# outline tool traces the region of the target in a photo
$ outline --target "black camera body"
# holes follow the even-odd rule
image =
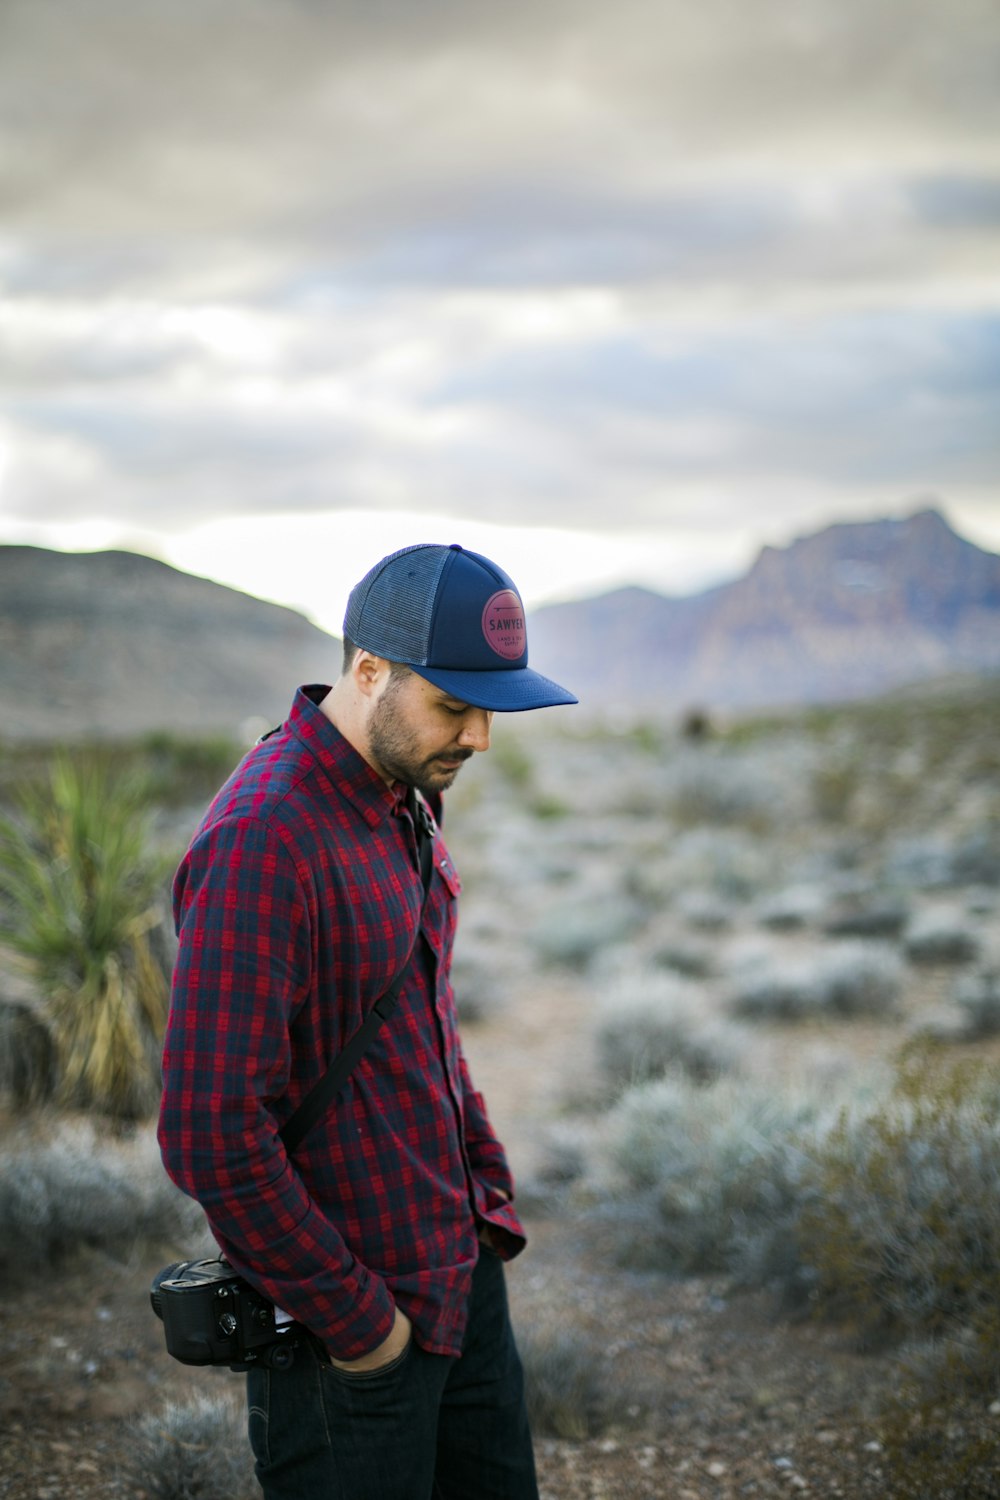
[[[168,1352],[181,1363],[199,1366],[210,1365],[225,1366],[238,1371],[261,1365],[277,1369],[288,1368],[306,1332],[297,1324],[288,1324],[282,1329],[276,1325],[274,1305],[251,1287],[225,1260],[217,1258],[175,1263],[163,1269],[154,1278],[149,1292],[153,1310],[163,1323]]]

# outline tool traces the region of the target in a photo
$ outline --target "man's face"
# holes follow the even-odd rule
[[[372,710],[368,723],[368,746],[372,765],[385,780],[402,782],[428,794],[443,791],[452,785],[463,763],[477,751],[489,749],[492,712],[470,706],[439,689],[414,672],[391,676]]]

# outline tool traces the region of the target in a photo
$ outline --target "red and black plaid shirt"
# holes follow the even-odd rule
[[[200,1202],[228,1260],[273,1301],[320,1336],[337,1359],[359,1358],[387,1338],[398,1302],[423,1347],[445,1354],[460,1353],[479,1224],[486,1220],[502,1253],[515,1255],[525,1240],[507,1197],[513,1190],[509,1170],[461,1051],[449,975],[459,881],[440,833],[434,839],[434,867],[423,927],[396,1009],[329,1110],[289,1159],[277,1133],[401,968],[413,941],[423,897],[414,830],[400,787],[390,789],[317,708],[326,687],[299,689],[287,724],[251,751],[215,798],[177,873],[174,895],[179,944],[166,1044],[159,1138],[166,1168],[177,1185]]]

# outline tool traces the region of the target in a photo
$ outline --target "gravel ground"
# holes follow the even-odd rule
[[[576,1332],[592,1352],[596,1383],[616,1417],[593,1436],[574,1441],[538,1434],[538,1459],[543,1500],[737,1500],[743,1496],[904,1497],[908,1500],[939,1500],[941,1489],[898,1487],[877,1438],[879,1398],[892,1382],[889,1355],[858,1352],[848,1330],[781,1317],[766,1295],[729,1296],[723,1282],[700,1279],[680,1281],[619,1266],[593,1220],[563,1211],[535,1193],[528,1213],[529,1249],[509,1270],[515,1324],[529,1333]],[[150,1275],[185,1247],[149,1246],[121,1262],[91,1252],[69,1268],[28,1270],[0,1304],[0,1500],[154,1500],[149,1476],[129,1474],[138,1418],[199,1391],[241,1398],[242,1380],[226,1372],[185,1369],[169,1359],[146,1297]],[[467,1046],[477,1082],[495,1103],[494,1117],[522,1178],[528,1182],[545,1155],[543,1138],[571,1092],[584,1099],[594,1084],[573,986],[550,984],[542,996],[525,992],[494,1020],[469,1030]],[[952,1500],[996,1500],[995,1480],[980,1471]],[[1000,1429],[1000,1412],[972,1414],[987,1436]]]
[[[534,1248],[509,1274],[517,1323],[534,1327],[559,1318],[605,1350],[607,1387],[635,1398],[624,1424],[591,1441],[538,1440],[542,1494],[550,1500],[584,1497],[669,1497],[720,1500],[746,1495],[876,1495],[886,1493],[871,1429],[856,1417],[858,1391],[880,1375],[875,1362],[852,1353],[831,1331],[777,1322],[763,1298],[726,1299],[720,1286],[702,1282],[671,1283],[657,1276],[607,1270],[598,1247],[568,1243],[565,1226],[550,1220],[534,1226]],[[0,1332],[7,1355],[0,1384],[0,1495],[6,1500],[93,1500],[105,1496],[140,1497],[143,1485],[125,1477],[137,1417],[196,1390],[240,1392],[240,1378],[224,1372],[185,1370],[165,1356],[159,1328],[144,1304],[149,1269],[160,1262],[156,1256],[121,1268],[93,1255],[69,1272],[17,1290],[0,1309]]]

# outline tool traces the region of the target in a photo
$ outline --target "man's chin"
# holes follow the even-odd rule
[[[465,762],[464,758],[455,762],[434,760],[421,769],[421,773],[415,784],[422,793],[435,793],[447,790],[451,787]]]

